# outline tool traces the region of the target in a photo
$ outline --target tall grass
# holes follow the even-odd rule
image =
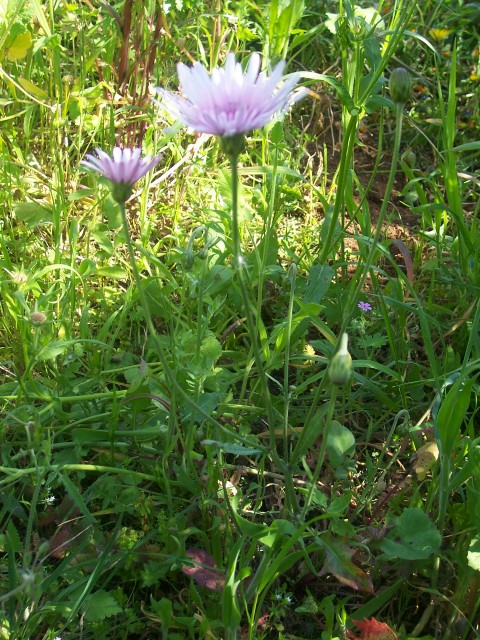
[[[473,638],[478,636],[479,507],[478,438],[479,309],[478,188],[475,172],[479,119],[474,80],[464,71],[472,62],[474,31],[458,5],[459,32],[433,37],[428,30],[453,20],[445,4],[392,2],[364,11],[350,3],[227,3],[192,0],[161,5],[154,2],[72,4],[13,1],[0,8],[1,99],[0,358],[1,437],[0,514],[0,635],[5,638],[323,638],[353,638],[355,622],[374,617],[403,638]],[[200,60],[210,69],[222,63],[230,50],[245,62],[252,51],[263,51],[265,68],[284,57],[311,93],[281,120],[249,135],[247,148],[234,159],[224,156],[217,140],[169,126],[151,99],[154,84],[177,89],[176,62]],[[108,151],[115,145],[142,146],[146,154],[163,153],[162,161],[122,209],[108,192],[108,183],[82,171],[79,161],[97,146]],[[396,108],[387,89],[391,72],[398,65],[409,68],[416,93],[404,108]],[[347,332],[353,364],[340,386],[331,373],[342,334]]]

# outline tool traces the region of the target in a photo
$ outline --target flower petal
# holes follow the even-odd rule
[[[299,74],[292,74],[282,82],[286,61],[280,61],[269,75],[265,72],[260,72],[261,59],[258,53],[252,53],[245,72],[233,53],[228,53],[223,67],[213,69],[210,75],[204,65],[196,62],[191,68],[180,62],[177,67],[183,97],[158,88],[155,92],[160,96],[161,106],[178,120],[198,132],[223,136],[232,136],[265,126],[277,114],[281,115],[295,102],[305,95],[305,92],[292,92],[299,79]]]

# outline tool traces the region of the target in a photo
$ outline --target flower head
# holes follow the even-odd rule
[[[117,202],[125,202],[130,197],[134,183],[148,173],[160,160],[160,156],[150,157],[141,157],[141,149],[137,148],[134,149],[115,147],[111,156],[100,149],[96,148],[97,157],[91,154],[87,154],[86,159],[82,160],[81,165],[98,173],[110,181],[112,189],[112,195]]]
[[[182,63],[178,63],[178,73],[183,97],[160,88],[155,91],[160,96],[162,106],[182,123],[198,132],[226,137],[236,136],[264,126],[278,113],[284,113],[291,104],[305,95],[305,91],[292,92],[299,79],[298,74],[292,74],[289,78],[282,81],[285,61],[278,62],[269,77],[266,72],[260,72],[261,59],[258,53],[252,53],[245,73],[233,53],[229,53],[223,68],[215,68],[210,75],[202,63],[195,63],[191,68]]]
[[[39,311],[35,311],[30,314],[30,322],[35,326],[39,326],[43,325],[47,321],[47,317],[45,313]]]
[[[357,306],[358,306],[359,309],[364,312],[368,312],[372,310],[372,306],[368,302],[360,301]]]

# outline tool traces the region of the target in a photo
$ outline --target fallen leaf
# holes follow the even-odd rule
[[[320,575],[331,573],[343,584],[352,588],[370,593],[374,591],[372,582],[369,576],[352,561],[352,557],[355,551],[348,546],[345,542],[330,535],[324,535],[321,540],[323,546],[325,550],[325,561],[321,571]]]
[[[351,620],[360,631],[360,636],[355,635],[350,631],[347,632],[348,636],[351,640],[398,640],[397,634],[385,623],[379,622],[374,618],[369,619],[365,619],[362,621]]]
[[[418,481],[424,480],[429,470],[433,467],[439,456],[439,450],[436,441],[428,442],[418,449],[412,458],[413,463],[412,467]]]
[[[211,590],[218,591],[223,590],[225,583],[225,577],[217,567],[213,557],[204,550],[192,549],[187,549],[186,556],[192,560],[193,566],[190,565],[182,567],[182,572],[191,577],[201,586]]]

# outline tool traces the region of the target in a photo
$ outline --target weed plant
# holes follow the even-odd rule
[[[479,138],[480,129],[478,4],[455,1],[380,0],[376,5],[339,0],[233,2],[199,0],[62,3],[54,0],[4,0],[0,5],[0,210],[0,448],[0,637],[10,640],[237,639],[471,639],[480,637],[480,459],[479,402],[480,343]],[[268,74],[283,59],[309,94],[263,128],[248,132],[244,146],[232,150],[229,141],[183,128],[153,101],[155,90],[178,91],[177,62],[222,68],[231,51],[245,68],[257,52]],[[122,198],[105,178],[86,171],[81,162],[98,147],[108,154],[116,147],[137,148],[162,160]]]

